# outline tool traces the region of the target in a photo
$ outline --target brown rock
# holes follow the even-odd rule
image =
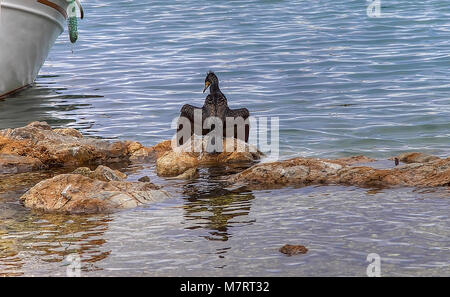
[[[121,209],[130,208],[168,198],[168,194],[155,185],[150,183],[119,181],[115,180],[109,181],[105,181],[91,178],[81,174],[62,174],[40,182],[23,195],[21,199],[26,207],[47,212],[68,213],[106,213]],[[86,173],[86,169],[80,169],[78,172]],[[101,169],[102,177],[104,172],[112,172]]]
[[[337,163],[341,165],[353,165],[361,163],[369,163],[377,161],[375,159],[360,155],[358,156],[356,156],[341,158],[333,160],[329,160],[332,162]]]
[[[158,175],[163,176],[178,176],[180,175],[189,169],[204,165],[214,165],[238,163],[250,163],[259,160],[263,154],[249,144],[239,140],[231,138],[223,138],[223,152],[217,153],[208,153],[205,149],[207,146],[207,136],[195,142],[188,142],[181,147],[179,147],[174,150],[172,148],[157,159],[156,166]],[[164,142],[163,148],[168,150],[168,142]]]
[[[132,155],[139,150],[143,148],[143,145],[141,143],[137,142],[133,142],[127,141],[126,143],[128,151],[129,154]]]
[[[11,174],[27,172],[40,169],[44,167],[40,160],[32,157],[16,155],[6,154],[0,154],[0,174]]]
[[[298,254],[306,254],[308,250],[307,248],[301,245],[291,245],[287,244],[285,245],[279,249],[280,252],[289,256],[295,255]]]
[[[34,171],[32,172],[28,172],[13,174],[6,174],[0,176],[0,197],[3,193],[12,191],[18,193],[24,190],[24,189],[28,189],[40,181],[44,179],[49,178],[54,176],[54,171]]]
[[[106,164],[110,163],[128,161],[131,155],[144,147],[136,142],[117,142],[111,143],[107,141],[97,139],[80,137],[79,132],[73,129],[58,129],[52,130],[48,124],[44,122],[33,122],[26,126],[14,129],[10,129],[0,130],[0,155],[5,155],[24,156],[39,160],[43,166],[26,166],[21,169],[33,170],[39,168],[46,167],[46,168],[58,166],[77,166],[91,164]],[[31,159],[27,160],[23,159],[29,163]],[[18,157],[15,158],[20,161]]]
[[[198,166],[199,162],[197,158],[194,154],[190,153],[178,153],[174,151],[167,152],[161,157],[157,159],[156,166],[157,174],[161,176],[177,176],[183,173],[189,169],[194,168]]]
[[[130,156],[130,160],[133,162],[139,162],[150,161],[155,160],[160,157],[165,153],[172,150],[171,147],[171,142],[170,140],[166,140],[152,147],[143,147],[143,146],[133,152]]]
[[[61,135],[70,136],[77,138],[83,138],[82,134],[77,130],[76,129],[68,128],[62,128],[60,129],[53,129],[53,132]]]
[[[139,177],[138,181],[143,182],[150,182],[150,178],[147,176],[145,176],[140,178]]]
[[[72,173],[75,174],[79,174],[88,177],[92,179],[95,179],[103,181],[121,181],[127,178],[127,175],[117,170],[114,170],[106,166],[101,165],[97,167],[95,171],[91,171],[89,168],[85,167],[81,167],[77,169]]]
[[[177,179],[182,179],[187,180],[194,179],[198,177],[198,168],[190,168],[183,173],[175,177]]]
[[[248,186],[256,188],[275,188],[285,186],[290,184],[307,185],[313,183],[325,183],[341,169],[343,168],[343,165],[326,160],[326,161],[316,159],[298,158],[294,159],[270,163],[264,163],[253,166],[229,178],[229,183],[245,184]]]
[[[450,186],[450,158],[444,159],[436,159],[422,163],[414,163],[396,167],[391,169],[377,169],[365,166],[356,166],[342,165],[342,160],[326,160],[302,158],[296,158],[290,160],[268,163],[258,164],[230,177],[228,180],[229,184],[238,185],[244,185],[250,188],[256,189],[267,188],[278,188],[290,185],[334,184],[353,185],[367,187],[404,186],[425,187]]]
[[[170,151],[172,150],[171,146],[171,142],[170,140],[166,140],[150,148],[150,151],[154,153],[156,158],[158,158],[162,156],[165,152]]]
[[[434,156],[418,152],[411,152],[409,153],[403,153],[396,157],[399,161],[409,164],[412,163],[424,163],[437,160],[441,158]]]

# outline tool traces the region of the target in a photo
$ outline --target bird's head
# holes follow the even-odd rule
[[[209,71],[205,79],[205,86],[203,92],[204,93],[208,88],[209,86],[214,84],[214,85],[218,86],[219,81],[218,80],[217,76],[211,71]]]

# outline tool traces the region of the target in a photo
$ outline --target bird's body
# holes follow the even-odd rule
[[[180,116],[188,119],[191,123],[191,135],[194,134],[194,114],[196,110],[201,110],[202,118],[202,126],[206,119],[212,117],[216,117],[222,122],[223,128],[223,136],[227,136],[226,131],[226,119],[231,118],[236,119],[240,117],[244,120],[247,120],[249,116],[249,112],[247,108],[235,109],[229,109],[227,99],[221,91],[219,87],[219,82],[217,77],[213,72],[209,72],[205,80],[205,87],[204,92],[209,86],[210,92],[205,99],[204,106],[200,108],[187,104],[182,107]],[[245,129],[244,133],[245,141],[248,142],[249,132],[249,125],[247,122],[243,128]],[[214,125],[209,129],[202,129],[202,135],[206,135],[215,128]],[[234,137],[238,138],[239,134],[237,130],[240,127],[234,126]]]

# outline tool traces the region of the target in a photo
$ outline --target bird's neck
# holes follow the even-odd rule
[[[210,94],[212,94],[220,92],[219,84],[217,83],[212,83],[210,86]]]

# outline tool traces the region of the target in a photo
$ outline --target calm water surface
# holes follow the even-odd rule
[[[205,74],[210,68],[216,72],[231,107],[247,107],[253,116],[278,116],[280,120],[280,153],[282,159],[296,156],[335,157],[362,154],[378,158],[386,158],[401,152],[416,150],[447,157],[450,152],[450,7],[446,1],[382,1],[381,18],[369,18],[366,13],[367,1],[232,1],[206,5],[200,1],[136,1],[109,3],[102,1],[84,1],[86,18],[80,22],[80,40],[72,47],[66,32],[59,38],[33,87],[0,102],[0,129],[21,126],[33,120],[45,120],[55,127],[74,127],[88,135],[110,139],[130,139],[153,145],[174,135],[170,123],[184,103],[202,105],[205,95],[201,93]],[[67,266],[66,256],[73,253],[81,254],[83,275],[266,275],[270,276],[335,275],[365,275],[367,253],[379,253],[382,261],[382,275],[450,275],[450,254],[449,189],[425,190],[411,189],[379,190],[348,187],[312,187],[238,193],[223,188],[215,178],[223,169],[203,169],[199,179],[191,182],[173,182],[156,177],[152,165],[127,169],[132,180],[148,174],[155,183],[170,185],[176,195],[171,201],[109,215],[81,216],[49,215],[28,211],[17,201],[20,195],[42,177],[29,177],[23,186],[0,194],[0,275],[65,275]],[[277,251],[285,243],[306,245],[310,251],[305,255],[288,258]]]

